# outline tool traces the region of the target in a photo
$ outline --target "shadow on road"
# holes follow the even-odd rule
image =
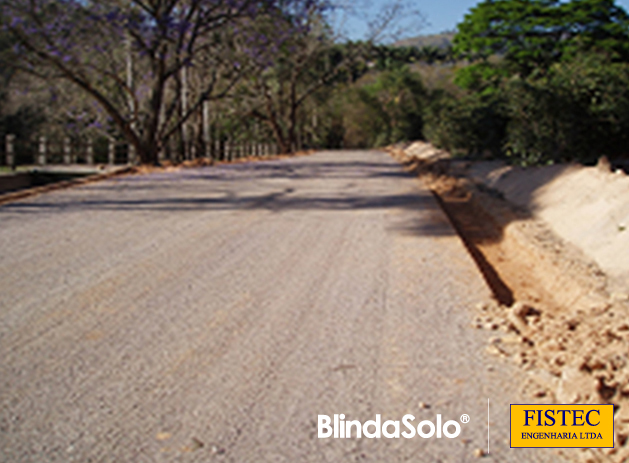
[[[434,236],[446,236],[454,234],[448,223],[439,219],[441,211],[429,193],[417,191],[401,192],[391,187],[394,178],[410,179],[413,175],[403,171],[398,164],[389,162],[349,161],[321,162],[315,157],[199,168],[126,177],[95,184],[54,195],[43,195],[27,201],[10,203],[0,207],[0,213],[34,214],[43,213],[80,213],[89,211],[178,213],[215,211],[264,210],[276,213],[292,211],[324,211],[411,210],[422,211],[421,217],[403,216],[396,220],[395,230],[404,234],[420,234]]]

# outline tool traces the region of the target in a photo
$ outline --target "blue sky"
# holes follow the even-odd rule
[[[413,29],[406,34],[408,36],[439,33],[447,30],[451,30],[455,28],[456,24],[463,20],[464,15],[468,12],[470,8],[478,4],[480,0],[420,0],[413,2],[414,7],[424,14],[429,24],[422,28]],[[365,30],[364,24],[360,21],[352,21],[347,28],[351,38],[356,39],[361,38]],[[371,0],[366,8],[367,11],[371,13],[377,12],[383,5],[387,3],[387,0]],[[629,12],[629,0],[616,0],[616,5],[620,6]]]

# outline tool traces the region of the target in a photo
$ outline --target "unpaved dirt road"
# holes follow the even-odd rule
[[[546,450],[510,450],[508,444],[509,402],[527,402],[515,393],[522,378],[516,370],[485,355],[486,335],[471,328],[472,306],[489,293],[477,269],[429,192],[384,153],[373,151],[325,152],[286,160],[214,167],[118,178],[0,206],[0,462],[215,462],[318,462],[375,461],[457,462],[476,461],[474,449],[487,447],[487,399],[491,407],[490,455],[482,461],[559,461],[556,455]],[[364,422],[376,416],[399,421],[409,412],[419,420],[459,420],[463,413],[472,417],[457,439],[317,439],[317,415],[338,413]]]

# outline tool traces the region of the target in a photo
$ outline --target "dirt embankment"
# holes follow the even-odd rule
[[[557,235],[579,247],[585,254],[596,262],[608,277],[610,291],[620,294],[629,294],[629,177],[621,169],[613,169],[604,157],[596,167],[585,167],[577,164],[524,168],[509,166],[499,162],[481,162],[470,165],[468,174],[475,183],[484,185],[501,193],[507,201],[532,212],[535,217],[544,221]]]
[[[493,291],[496,300],[478,303],[474,326],[496,332],[487,348],[488,353],[510,359],[530,373],[530,382],[523,387],[532,397],[549,399],[559,403],[613,403],[615,407],[615,449],[583,451],[584,459],[590,461],[629,461],[629,283],[626,277],[629,273],[629,231],[624,231],[629,217],[629,179],[622,173],[612,173],[603,161],[597,169],[574,166],[554,166],[549,168],[521,169],[497,164],[477,163],[451,159],[449,155],[424,143],[414,143],[404,150],[393,150],[393,154],[411,170],[417,173],[435,194],[468,248]]]

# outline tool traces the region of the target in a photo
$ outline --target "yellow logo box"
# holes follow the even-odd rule
[[[565,448],[569,447],[584,448],[612,448],[614,444],[614,414],[613,405],[516,405],[512,404],[510,412],[510,436],[511,448]]]

